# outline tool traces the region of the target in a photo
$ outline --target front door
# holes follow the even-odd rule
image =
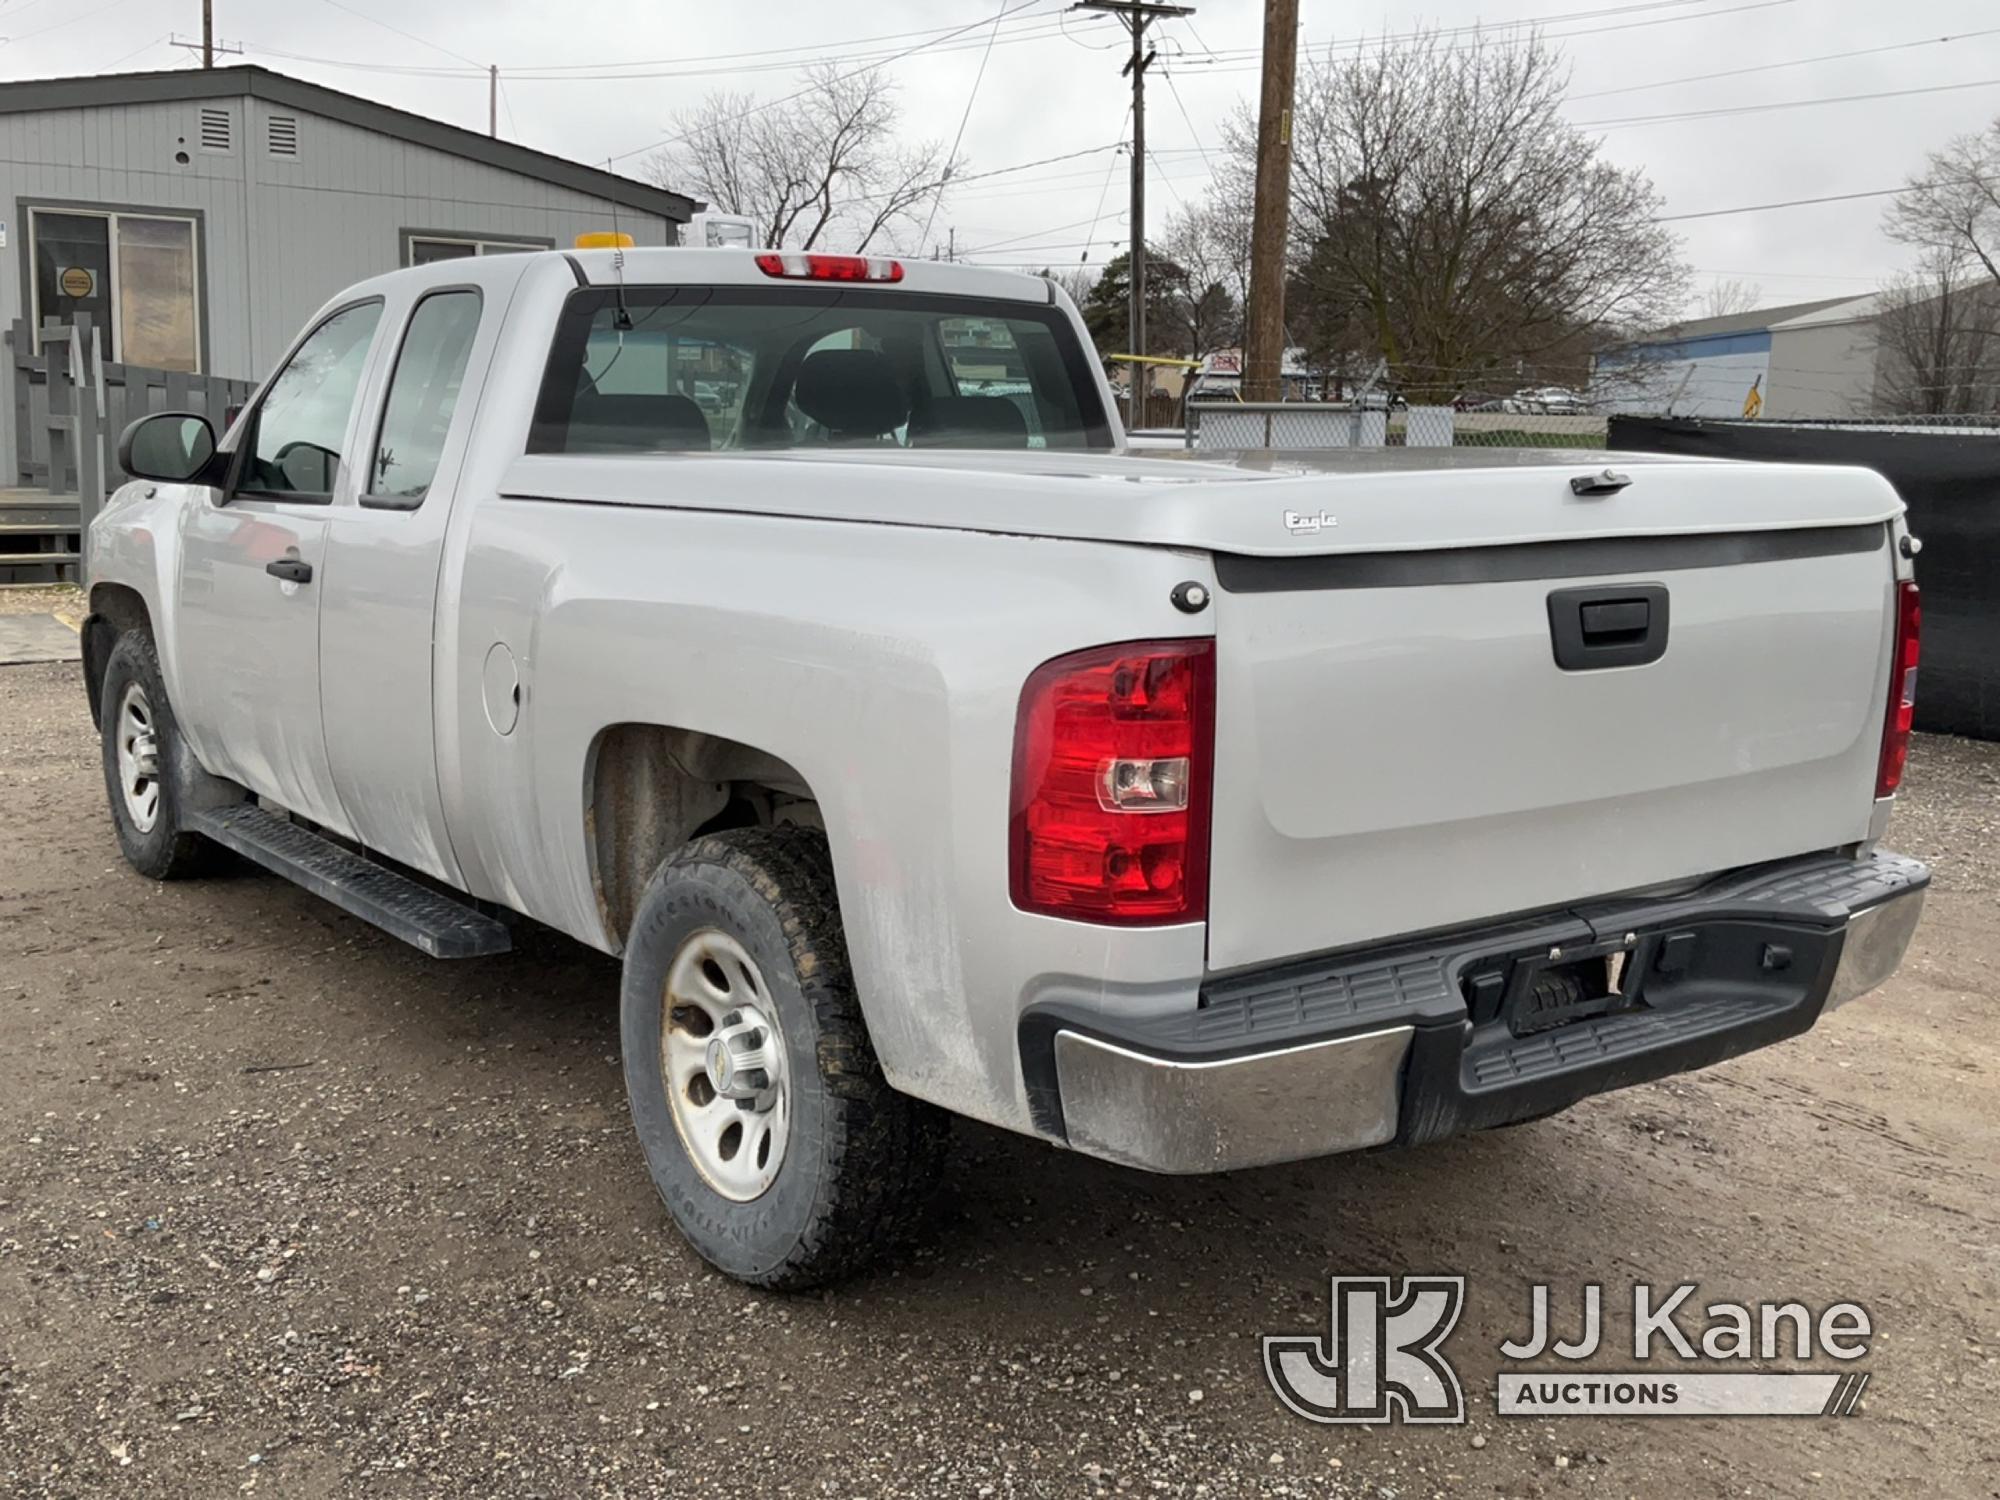
[[[177,658],[183,727],[204,765],[309,820],[350,833],[329,768],[320,699],[319,602],[326,579],[328,514],[336,495],[349,493],[354,479],[344,456],[353,451],[356,400],[381,316],[381,302],[368,301],[341,308],[312,328],[266,387],[243,430],[226,490],[208,490],[186,511],[180,556]]]

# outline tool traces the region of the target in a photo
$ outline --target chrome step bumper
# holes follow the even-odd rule
[[[1113,1028],[1080,1013],[1042,1014],[1023,1027],[1023,1067],[1049,1077],[1059,1132],[1074,1149],[1157,1172],[1202,1174],[1429,1139],[1549,1113],[1587,1096],[1708,1065],[1805,1031],[1823,1014],[1882,984],[1898,967],[1918,925],[1929,875],[1919,862],[1880,852],[1860,861],[1827,855],[1731,875],[1680,897],[1584,906],[1371,953],[1348,954],[1210,981],[1199,1012]],[[1585,950],[1629,943],[1634,956],[1626,1010],[1517,1035],[1503,1016],[1501,993],[1481,981],[1558,947]]]

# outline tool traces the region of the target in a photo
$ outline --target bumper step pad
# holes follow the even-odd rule
[[[253,803],[196,812],[187,820],[195,831],[437,958],[466,958],[504,953],[511,949],[511,933],[504,923],[462,900],[436,890]]]

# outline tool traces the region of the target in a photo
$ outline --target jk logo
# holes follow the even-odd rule
[[[1265,1371],[1276,1394],[1294,1413],[1319,1423],[1463,1423],[1466,1414],[1459,1379],[1438,1348],[1454,1329],[1464,1303],[1465,1277],[1402,1277],[1396,1294],[1388,1277],[1336,1277],[1331,1279],[1331,1327],[1325,1339],[1309,1335],[1267,1335],[1263,1341]]]

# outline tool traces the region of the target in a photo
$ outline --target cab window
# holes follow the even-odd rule
[[[363,505],[374,508],[413,509],[421,505],[436,474],[467,369],[480,318],[481,296],[476,290],[458,289],[429,294],[417,302],[398,354],[386,396]]]
[[[1041,303],[864,290],[863,288],[584,287],[571,294],[553,342],[528,447],[542,453],[698,452],[805,447],[1049,449],[1104,448],[1111,443],[1092,356],[1062,312]]]
[[[375,300],[341,309],[319,324],[293,354],[272,382],[258,409],[237,491],[301,501],[330,501],[344,459],[342,449],[382,304]]]

